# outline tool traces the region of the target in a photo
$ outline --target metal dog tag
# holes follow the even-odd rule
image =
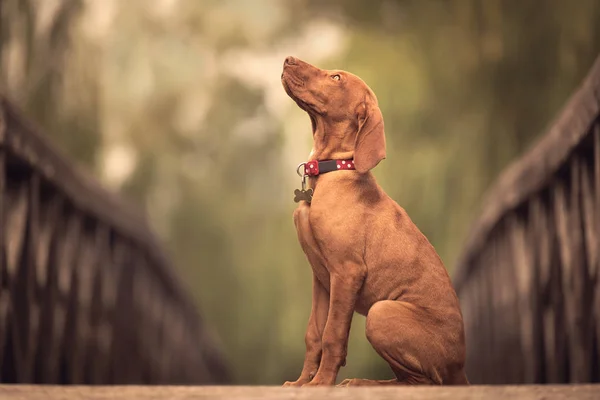
[[[297,172],[298,172],[299,176],[300,174],[302,179],[301,184],[301,190],[297,188],[294,192],[295,197],[294,198],[294,202],[299,203],[297,202],[304,201],[310,203],[312,199],[313,193],[313,188],[306,189],[306,185],[307,175],[299,172],[300,167],[304,165],[304,163],[299,165]]]
[[[304,201],[311,202],[313,194],[313,190],[314,189],[310,188],[307,190],[302,190],[296,189],[294,192],[295,197],[294,198],[294,202],[299,203],[297,202]]]

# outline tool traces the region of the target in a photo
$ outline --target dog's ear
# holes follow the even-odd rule
[[[386,146],[383,117],[376,100],[367,96],[364,102],[359,105],[357,110],[358,122],[358,130],[355,143],[354,156],[354,162],[356,170],[360,173],[365,173],[372,169],[382,160],[386,157]]]

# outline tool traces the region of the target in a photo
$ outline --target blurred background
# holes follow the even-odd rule
[[[311,272],[297,241],[292,221],[292,193],[299,183],[294,167],[308,156],[311,147],[310,120],[281,89],[280,76],[284,58],[290,54],[323,68],[341,68],[361,76],[377,94],[385,120],[388,149],[387,158],[374,172],[382,186],[406,211],[435,246],[451,273],[485,189],[507,163],[523,152],[545,128],[587,72],[600,49],[600,1],[580,0],[576,6],[560,0],[508,2],[499,1],[318,0],[0,0],[0,89],[49,135],[61,150],[96,175],[106,185],[144,209],[208,324],[215,330],[238,384],[277,384],[297,378],[302,366],[305,330],[311,303]],[[364,317],[354,317],[347,364],[338,377],[384,378],[393,376],[364,338]]]

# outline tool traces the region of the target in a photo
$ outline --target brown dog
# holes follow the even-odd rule
[[[383,120],[375,95],[361,79],[347,72],[322,70],[293,57],[287,57],[284,63],[282,82],[287,93],[311,118],[314,145],[309,157],[311,168],[316,167],[315,161],[335,160],[330,173],[312,174],[308,181],[315,194],[311,202],[302,200],[294,213],[294,221],[301,246],[313,269],[313,287],[312,308],[305,337],[306,349],[304,364],[300,377],[295,382],[286,382],[284,386],[334,385],[339,370],[345,363],[351,319],[355,311],[366,316],[366,336],[374,348],[390,365],[397,379],[390,381],[346,380],[340,385],[391,384],[469,384],[464,372],[465,348],[462,316],[458,300],[445,267],[431,244],[414,224],[404,210],[382,190],[370,171],[385,157],[385,141]]]

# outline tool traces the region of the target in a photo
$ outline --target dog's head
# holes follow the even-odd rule
[[[288,95],[310,116],[315,144],[315,149],[329,156],[333,154],[350,154],[354,159],[355,168],[359,172],[364,173],[375,167],[386,156],[383,118],[374,93],[359,77],[345,71],[335,70],[323,70],[293,57],[287,57],[284,63],[282,78],[282,83]]]

